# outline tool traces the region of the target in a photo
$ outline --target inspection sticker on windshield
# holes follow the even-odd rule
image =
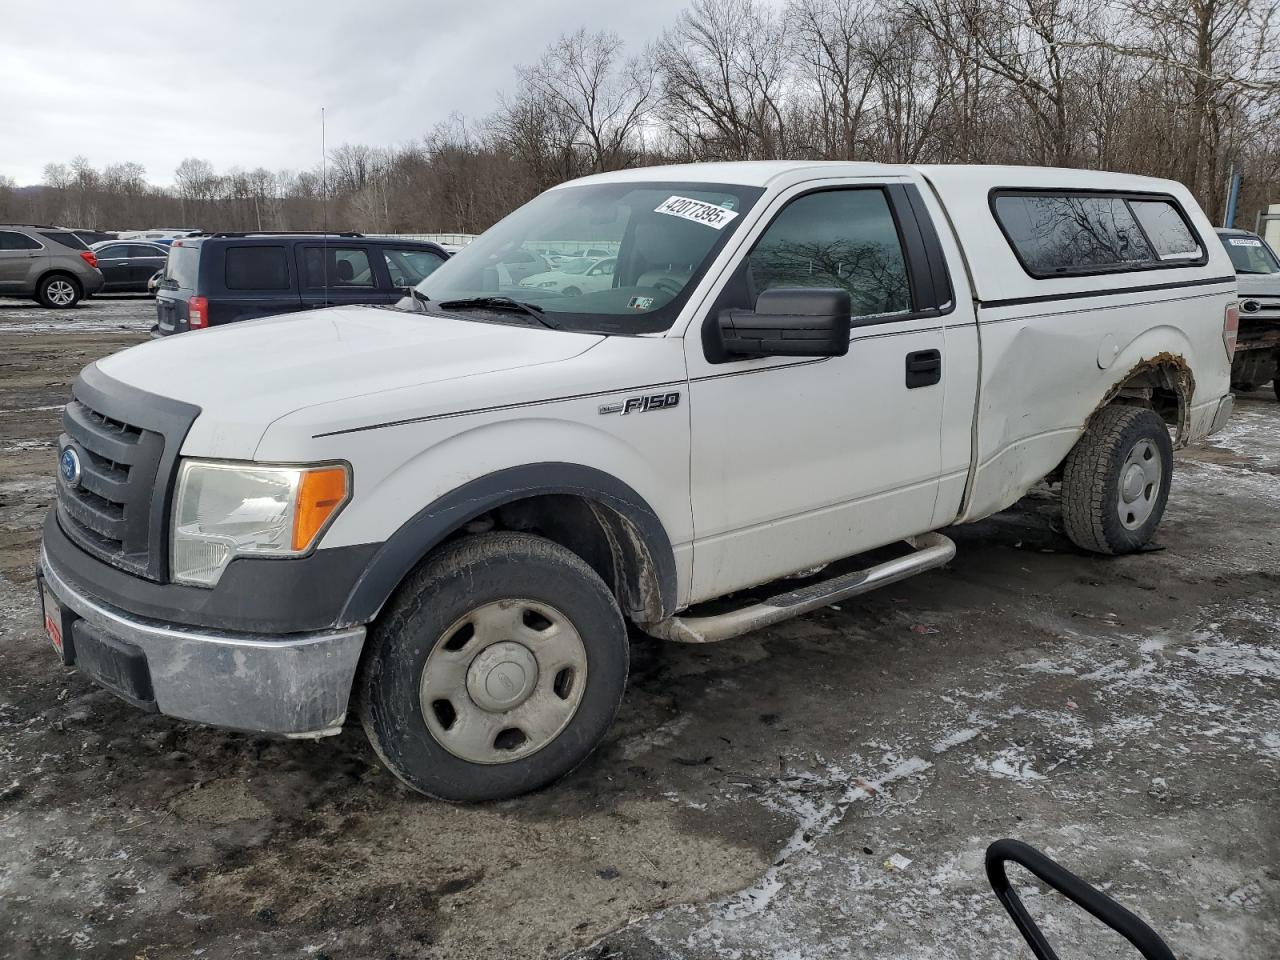
[[[1228,238],[1230,244],[1234,246],[1247,247],[1262,247],[1261,240],[1248,238]]]
[[[721,206],[681,196],[671,196],[657,207],[654,212],[680,217],[712,227],[717,230],[721,229],[735,218],[738,214]]]

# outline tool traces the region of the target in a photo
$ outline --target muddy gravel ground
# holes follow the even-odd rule
[[[293,742],[220,731],[138,712],[57,663],[38,626],[32,576],[40,523],[50,499],[59,408],[80,365],[144,339],[153,314],[149,300],[117,298],[54,314],[20,301],[0,301],[0,957],[47,958],[525,958],[1009,958],[1029,956],[983,881],[982,851],[993,838],[1016,837],[1041,847],[1148,918],[1181,958],[1269,958],[1280,955],[1280,405],[1262,393],[1239,399],[1236,418],[1214,443],[1181,453],[1158,551],[1111,560],[1078,553],[1062,535],[1056,497],[1047,488],[993,519],[952,531],[960,552],[950,567],[740,640],[702,649],[636,639],[630,691],[608,743],[566,782],[514,802],[458,808],[411,795],[379,766],[357,729],[323,742]],[[1128,956],[1119,941],[1026,880],[1025,900],[1070,957]]]

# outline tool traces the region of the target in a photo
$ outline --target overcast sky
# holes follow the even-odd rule
[[[190,155],[210,160],[219,171],[232,167],[305,168],[320,162],[319,108],[326,107],[328,145],[349,142],[390,145],[418,138],[455,110],[475,118],[492,110],[499,92],[513,87],[515,65],[534,61],[551,40],[580,27],[615,30],[637,52],[677,17],[686,0],[506,0],[161,0],[154,2],[106,0],[58,6],[24,0],[0,0],[0,172],[23,184],[39,183],[44,164],[84,154],[95,167],[129,159],[145,165],[150,182],[169,185],[178,162]]]

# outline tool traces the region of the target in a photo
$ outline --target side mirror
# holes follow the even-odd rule
[[[848,291],[837,288],[774,288],[759,294],[755,310],[727,309],[720,312],[718,323],[721,345],[727,354],[742,356],[781,356],[826,357],[843,356],[848,352],[851,324],[851,301]]]
[[[1034,848],[1020,841],[1004,839],[992,843],[986,851],[985,866],[988,879],[995,893],[1038,960],[1059,960],[1057,956],[1023,905],[1007,876],[1005,864],[1011,862],[1019,864],[1040,880],[1125,938],[1147,960],[1175,960],[1173,953],[1160,937],[1144,922],[1121,905]]]

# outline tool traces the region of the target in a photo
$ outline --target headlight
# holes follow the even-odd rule
[[[541,288],[557,288],[560,282],[552,280],[550,281],[544,281],[539,283],[538,286]]]
[[[227,564],[235,557],[245,555],[287,557],[305,554],[349,499],[351,487],[349,469],[344,464],[309,467],[279,467],[192,460],[183,460],[179,473],[172,522],[171,574],[173,581],[209,587],[215,586]]]

